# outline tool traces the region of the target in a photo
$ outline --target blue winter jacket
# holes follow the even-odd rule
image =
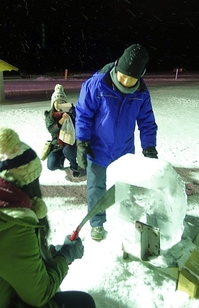
[[[111,66],[106,73],[100,71],[96,72],[93,76],[83,83],[81,89],[78,101],[76,105],[76,140],[90,141],[91,147],[95,157],[93,160],[89,155],[88,159],[99,165],[106,167],[111,163],[123,155],[130,153],[134,154],[135,150],[134,141],[134,134],[136,123],[140,132],[141,147],[145,149],[150,146],[156,146],[156,139],[157,127],[154,116],[149,92],[143,80],[140,80],[143,90],[137,90],[132,94],[122,94],[113,84],[110,77]]]

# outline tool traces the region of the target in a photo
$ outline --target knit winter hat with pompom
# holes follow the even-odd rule
[[[0,154],[4,154],[9,151],[10,152],[12,152],[20,143],[20,139],[17,133],[13,130],[9,128],[5,127],[0,127]]]
[[[38,192],[36,186],[39,185],[39,176],[41,175],[42,167],[41,162],[35,151],[29,146],[21,141],[17,133],[12,129],[5,127],[0,127],[0,197],[0,208],[31,208],[36,214],[39,220],[45,217],[47,213],[47,208],[45,202],[40,198],[40,191],[38,197]]]
[[[13,174],[14,178],[20,182],[21,186],[25,185],[29,185],[41,175],[42,167],[41,162],[35,151],[28,145],[22,142],[19,137],[17,133],[13,130],[9,128],[5,127],[0,127],[0,155],[0,171],[9,170],[10,174]]]
[[[64,87],[62,85],[58,84],[57,84],[54,89],[54,91],[51,97],[51,109],[53,106],[55,101],[57,100],[61,100],[66,102],[67,104],[67,97],[64,91]]]

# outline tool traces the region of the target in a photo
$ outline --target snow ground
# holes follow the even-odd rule
[[[134,230],[134,225],[120,217],[116,208],[113,206],[107,210],[107,221],[104,228],[108,231],[106,239],[98,243],[90,239],[90,227],[88,222],[82,229],[80,233],[85,249],[84,257],[80,260],[76,260],[70,267],[68,275],[61,284],[61,290],[75,289],[89,292],[95,299],[97,308],[153,308],[195,308],[199,306],[199,299],[190,299],[187,293],[176,290],[176,282],[152,269],[142,262],[123,259],[122,244],[124,240],[129,241]],[[184,180],[191,185],[191,192],[188,197],[187,214],[199,216],[199,195],[198,191],[199,179],[199,141],[198,137],[199,127],[199,91],[199,80],[165,80],[157,77],[156,79],[145,80],[150,90],[154,111],[159,129],[157,149],[159,153],[159,159],[168,161],[180,172]],[[44,161],[42,174],[40,180],[48,208],[48,215],[51,226],[51,233],[49,242],[55,244],[61,244],[65,236],[75,230],[81,221],[87,213],[85,194],[86,181],[78,183],[73,183],[66,181],[64,171],[58,171],[51,172],[46,167],[46,161]],[[43,144],[50,137],[45,128],[43,112],[50,107],[50,91],[48,86],[47,99],[42,96],[34,100],[34,93],[29,93],[28,97],[22,97],[15,90],[9,90],[5,85],[7,102],[0,105],[1,126],[9,126],[18,132],[22,140],[30,145],[40,155]],[[63,80],[54,80],[54,84],[63,82],[70,101],[75,103],[77,99],[79,86],[82,82],[74,80],[74,91],[71,91],[72,86],[70,81],[70,87],[67,92],[67,82]],[[136,131],[136,155],[142,157],[138,131]],[[22,79],[20,84],[25,87],[25,83]],[[43,88],[46,84],[42,79],[41,81]],[[11,91],[13,91],[14,98],[10,96]]]

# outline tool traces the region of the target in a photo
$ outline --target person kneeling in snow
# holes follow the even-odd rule
[[[40,207],[34,207],[34,204],[27,194],[20,189],[21,183],[12,176],[9,171],[0,172],[0,245],[1,249],[0,258],[0,306],[4,308],[21,308],[30,307],[61,308],[81,308],[85,307],[90,308],[95,308],[95,304],[93,299],[88,293],[77,291],[69,291],[61,292],[57,291],[61,283],[67,274],[69,265],[76,259],[81,259],[83,255],[84,249],[80,238],[74,241],[70,241],[69,236],[66,237],[63,245],[51,246],[47,256],[43,250],[40,235],[40,231],[43,227],[38,220],[46,215],[46,209],[45,205],[40,203]]]
[[[0,172],[4,172],[8,171],[11,176],[20,183],[21,190],[27,194],[34,204],[35,207],[41,208],[41,206],[47,210],[46,205],[41,197],[42,195],[39,180],[42,171],[42,167],[41,162],[35,151],[28,145],[20,140],[19,136],[13,129],[6,127],[0,127]],[[43,227],[41,233],[42,238],[43,236],[43,244],[46,237],[49,232],[49,224],[47,218],[47,216],[43,215],[45,217],[39,218],[40,222],[45,226],[45,231]],[[46,246],[47,244],[43,245]]]
[[[64,162],[66,158],[69,162],[71,173],[71,177],[72,179],[76,178],[77,181],[79,177],[85,176],[85,172],[84,172],[78,168],[78,164],[76,159],[77,155],[77,149],[75,139],[75,131],[74,134],[74,143],[72,144],[67,143],[67,141],[63,141],[60,136],[60,132],[65,121],[69,116],[72,121],[71,123],[74,131],[75,115],[75,108],[72,104],[67,102],[67,97],[65,93],[62,85],[58,84],[54,87],[54,91],[51,97],[51,108],[48,112],[47,109],[44,113],[46,127],[52,137],[51,148],[50,154],[48,155],[47,162],[47,166],[49,170],[58,170],[56,169],[64,170]]]

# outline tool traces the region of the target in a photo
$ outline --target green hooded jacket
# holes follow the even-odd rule
[[[57,304],[51,299],[57,291],[68,270],[68,265],[64,257],[58,256],[47,263],[41,257],[39,232],[42,226],[38,224],[38,220],[36,215],[31,209],[25,208],[1,208],[0,211],[0,308],[22,308],[33,307],[54,308],[58,308]]]

